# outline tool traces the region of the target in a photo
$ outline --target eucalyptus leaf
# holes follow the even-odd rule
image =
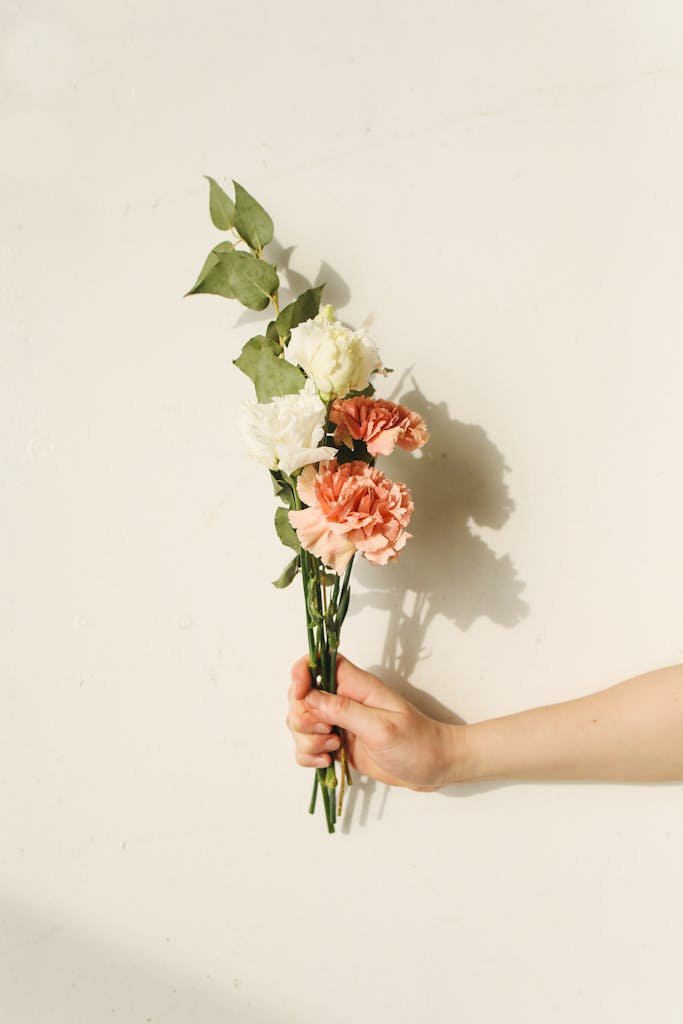
[[[252,379],[254,383],[264,352],[277,356],[279,349],[276,343],[270,341],[261,334],[253,337],[246,342],[239,357],[232,361],[234,365]]]
[[[276,321],[273,320],[268,323],[266,331],[266,337],[270,340],[274,341],[278,343],[278,347],[280,347],[280,337],[277,330],[276,325]]]
[[[210,192],[209,203],[211,220],[216,227],[222,230],[228,230],[233,227],[235,215],[235,205],[233,201],[213,178],[205,175],[210,185]]]
[[[289,522],[288,515],[289,509],[281,506],[276,509],[274,521],[277,534],[283,544],[298,553],[301,549],[301,545],[296,532]]]
[[[206,293],[222,295],[229,298],[235,298],[234,294],[228,283],[226,270],[219,270],[216,274],[211,274],[219,265],[221,255],[232,250],[235,245],[231,242],[221,242],[208,255],[195,283],[186,295]]]
[[[275,329],[285,345],[289,339],[291,330],[299,324],[315,317],[319,311],[321,295],[325,285],[321,284],[317,287],[306,290],[293,302],[286,306],[279,314],[275,322]]]
[[[220,256],[224,254],[232,251],[235,247],[235,243],[227,240],[219,243],[212,249],[212,253]]]
[[[252,338],[246,343],[239,357],[233,361],[235,366],[247,375],[253,381],[259,403],[268,403],[275,397],[299,392],[305,386],[305,377],[297,367],[275,354],[280,349],[276,342],[271,341],[260,335]]]
[[[278,579],[273,582],[273,586],[279,589],[285,588],[291,584],[297,574],[299,567],[299,555],[297,554],[289,564],[285,568]]]
[[[221,263],[225,268],[229,286],[235,296],[242,304],[251,309],[260,310],[266,309],[271,300],[271,296],[276,293],[279,287],[279,281],[276,271],[269,263],[249,253],[233,249],[221,256]]]
[[[200,286],[205,280],[213,268],[217,266],[220,261],[218,257],[212,252],[210,252],[203,265],[192,288],[186,293],[186,296],[193,294],[199,293],[201,290]]]
[[[241,237],[253,249],[259,253],[272,240],[274,231],[273,221],[260,204],[237,182],[233,181],[236,197],[234,223],[237,230]]]

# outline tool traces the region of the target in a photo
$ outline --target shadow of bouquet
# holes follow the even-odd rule
[[[362,559],[356,575],[366,592],[355,592],[352,607],[355,614],[370,606],[390,612],[382,658],[382,669],[394,678],[409,678],[419,660],[426,656],[428,632],[436,616],[443,616],[465,631],[479,618],[485,616],[504,627],[512,627],[528,614],[528,604],[519,597],[525,588],[509,555],[497,555],[474,528],[502,529],[515,507],[504,478],[507,467],[503,457],[481,427],[451,418],[446,402],[430,403],[413,379],[411,388],[404,390],[400,381],[395,400],[422,415],[431,433],[430,441],[421,451],[409,457],[397,448],[382,464],[387,476],[403,481],[411,491],[416,507],[410,526],[413,536],[397,561],[380,573]]]

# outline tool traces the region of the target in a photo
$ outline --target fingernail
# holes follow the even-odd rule
[[[320,734],[328,734],[331,730],[331,726],[323,723],[318,723],[313,726],[313,732]]]
[[[315,708],[322,706],[323,700],[321,695],[318,690],[313,689],[308,693],[304,699],[306,703]]]

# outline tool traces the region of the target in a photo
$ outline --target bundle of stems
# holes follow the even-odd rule
[[[302,548],[300,552],[301,569],[304,597],[310,673],[312,686],[332,693],[336,693],[336,665],[341,629],[348,610],[350,598],[350,580],[353,563],[352,557],[342,577],[323,564],[321,560]],[[318,792],[320,788],[328,832],[334,833],[336,821],[342,810],[345,785],[352,785],[352,779],[346,752],[344,730],[334,725],[331,730],[341,737],[340,754],[341,776],[339,788],[335,758],[328,766],[316,768],[308,813],[314,814]],[[293,508],[301,509],[301,502],[295,486],[290,489]],[[335,801],[337,786],[339,790],[338,801]]]

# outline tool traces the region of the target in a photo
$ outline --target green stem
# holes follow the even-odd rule
[[[309,813],[313,814],[315,810],[317,792],[318,790],[319,779],[318,778],[318,770],[314,774],[314,782],[312,794],[311,799],[309,806]]]
[[[307,597],[308,591],[308,582],[310,578],[310,565],[308,552],[301,548],[300,555],[304,596],[304,603],[309,654],[309,668],[314,686],[317,673],[317,657],[314,627],[309,614]],[[293,506],[297,510],[301,509],[301,503],[295,484],[290,490]]]
[[[335,615],[338,608],[338,604],[339,590],[341,577],[337,573],[336,576],[331,601],[331,605],[333,606],[335,611]]]
[[[311,569],[314,574],[315,592],[317,607],[322,617],[318,627],[318,646],[320,661],[320,668],[322,680],[321,683],[323,689],[328,690],[327,679],[327,666],[325,656],[326,642],[323,611],[322,592],[320,581],[321,564],[317,558],[311,557]]]
[[[300,554],[306,614],[306,621],[309,652],[309,669],[313,686],[317,686],[317,674],[321,676],[320,687],[327,690],[332,688],[336,689],[336,649],[330,650],[329,640],[325,628],[323,597],[321,591],[320,576],[322,569],[321,563],[302,548]],[[328,833],[334,833],[337,814],[335,795],[337,780],[334,759],[329,766],[315,769],[313,788],[309,805],[309,813],[314,814],[318,789],[321,789]],[[322,618],[316,630],[310,616],[308,604],[309,580],[314,582],[315,599]],[[302,507],[295,484],[291,489],[293,507],[297,509]]]
[[[336,682],[336,672],[337,650],[333,648],[330,653],[330,693],[336,693],[337,689]]]
[[[350,578],[355,554],[353,554],[350,559],[344,574],[341,591],[341,597],[348,591],[350,584]]]
[[[320,783],[325,811],[328,833],[334,833],[335,829],[334,826],[335,819],[334,814],[335,810],[334,803],[334,797],[330,790],[325,783],[325,774],[328,769],[324,768],[318,768],[316,770]]]
[[[311,675],[313,685],[316,685],[316,679],[318,672],[318,658],[314,626],[311,620],[308,605],[308,582],[310,578],[310,568],[308,554],[302,548],[300,554],[302,570],[302,579],[304,595],[304,603],[306,619],[307,637],[309,653],[309,668]]]
[[[337,609],[336,626],[337,636],[339,637],[344,620],[348,611],[350,596],[350,577],[355,554],[351,558],[345,572],[341,588]]]

